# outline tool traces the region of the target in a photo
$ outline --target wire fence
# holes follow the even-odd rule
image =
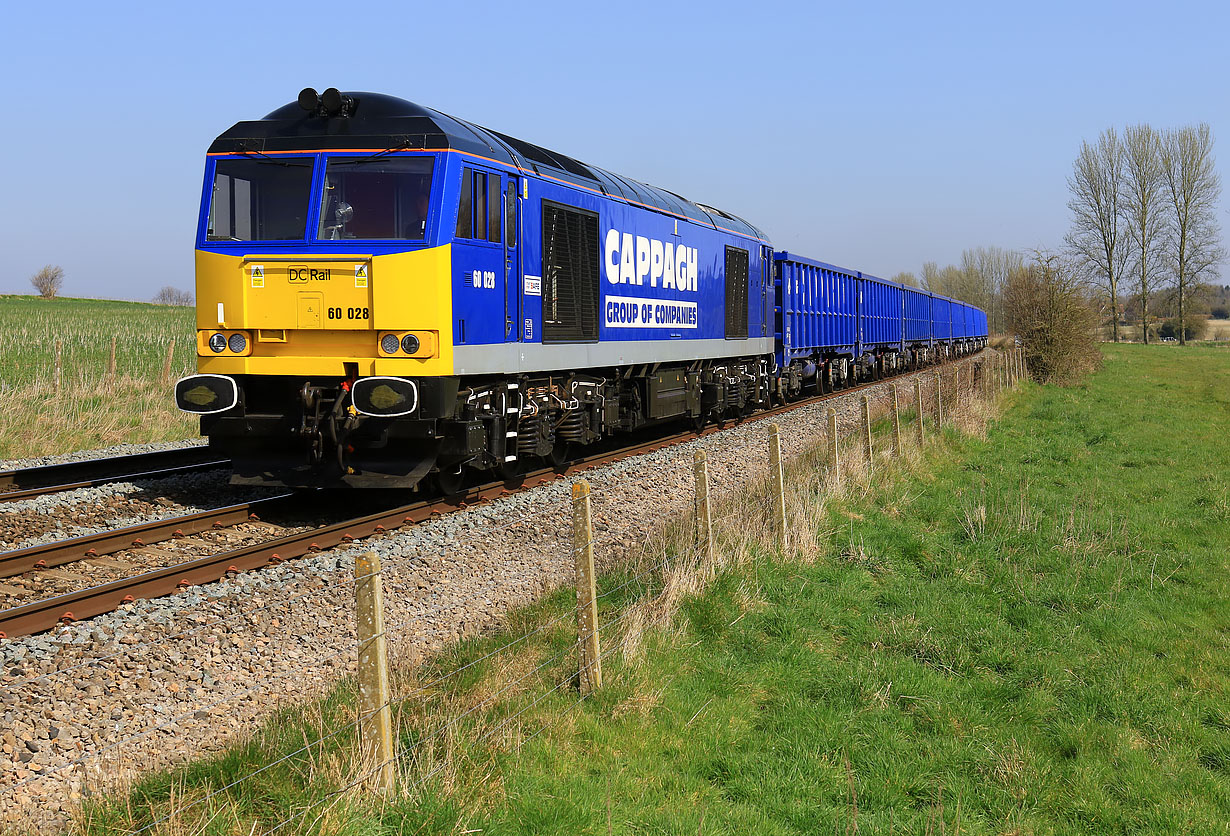
[[[356,616],[353,639],[301,666],[292,665],[217,700],[166,716],[134,733],[103,742],[21,780],[0,783],[0,806],[20,790],[80,773],[90,763],[104,764],[116,750],[141,742],[194,716],[272,692],[275,686],[340,659],[357,660],[359,701],[344,721],[333,717],[328,725],[255,768],[189,797],[169,797],[131,836],[161,828],[179,833],[188,816],[280,767],[328,747],[350,752],[358,775],[261,831],[270,835],[316,814],[309,830],[353,789],[376,782],[385,790],[411,795],[455,763],[443,744],[468,725],[474,727],[464,743],[475,750],[551,699],[575,691],[566,705],[541,712],[531,732],[519,726],[512,753],[556,725],[601,688],[603,663],[636,651],[644,625],[682,594],[700,590],[737,558],[732,553],[748,535],[748,485],[726,485],[720,493],[711,491],[703,454],[697,454],[694,491],[632,529],[640,542],[628,559],[601,583],[595,578],[595,553],[627,549],[627,527],[595,537],[590,504],[597,499],[617,510],[626,498],[614,489],[576,480],[571,495],[544,503],[483,527],[485,536],[529,525],[547,536],[542,548],[574,569],[578,605],[531,618],[534,623],[518,635],[483,638],[415,669],[395,669],[371,670],[370,648],[387,641],[382,593],[383,570],[372,551],[362,556],[353,579],[356,612],[373,603],[361,598],[372,594],[381,618],[371,625]],[[200,633],[218,634],[326,595],[337,596],[339,587],[326,585],[247,608],[59,670],[27,676],[4,684],[11,692],[130,657],[136,650],[151,650]],[[961,411],[991,399],[1025,373],[1024,366],[1012,357],[994,365],[988,352],[980,365],[932,388],[934,401],[913,415],[913,398],[905,398],[909,420],[921,422],[933,414],[952,421]],[[834,444],[830,438],[811,460],[840,477],[838,457],[829,462],[825,451],[844,445],[847,453],[864,443],[874,459],[872,420],[893,418],[892,441],[880,453],[893,457],[903,452],[900,399],[892,397],[847,424]],[[784,513],[786,485],[782,467],[769,468],[766,493],[749,499],[754,512],[782,536],[770,542],[785,545],[789,521]],[[477,695],[467,689],[464,674],[502,677],[498,688]],[[382,712],[396,711],[391,745],[376,738],[371,730]],[[663,516],[677,521],[664,536]],[[359,571],[359,564],[375,566],[372,571]],[[777,439],[776,425],[771,425],[769,438]]]

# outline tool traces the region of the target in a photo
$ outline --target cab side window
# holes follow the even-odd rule
[[[506,195],[506,218],[505,227],[508,233],[508,247],[515,247],[517,242],[517,193],[515,185],[515,179],[510,179],[509,185]]]
[[[472,200],[472,169],[466,166],[463,171],[463,179],[460,194],[456,238],[471,238],[473,221]]]
[[[498,174],[479,171],[464,166],[459,202],[456,238],[486,240],[495,243],[501,242],[501,193],[500,178]]]

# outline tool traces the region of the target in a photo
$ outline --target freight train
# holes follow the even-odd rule
[[[984,312],[955,300],[773,249],[767,234],[738,216],[387,94],[308,90],[262,119],[237,123],[214,141],[208,151],[196,238],[197,373],[175,383],[178,408],[200,416],[201,432],[233,459],[233,483],[301,487],[416,487],[429,481],[452,493],[477,471],[512,478],[531,461],[562,462],[574,448],[663,422],[707,423],[738,418],[776,402],[832,390],[979,349],[988,337]]]

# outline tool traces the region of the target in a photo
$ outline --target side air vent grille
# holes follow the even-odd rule
[[[726,312],[725,335],[727,339],[740,339],[748,337],[748,308],[749,254],[747,250],[727,246],[725,250],[725,296]]]
[[[598,337],[598,306],[599,276],[598,215],[543,201],[543,280],[542,284],[543,342],[578,342],[595,341]]]

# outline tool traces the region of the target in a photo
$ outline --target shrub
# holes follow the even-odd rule
[[[1206,328],[1206,320],[1199,317],[1192,317],[1187,319],[1183,329],[1184,333],[1183,340],[1188,341],[1202,339]],[[1179,338],[1180,328],[1178,318],[1165,320],[1158,330],[1158,335],[1163,338]]]
[[[1230,308],[1224,307],[1214,307],[1211,312],[1211,316],[1215,319],[1230,319]]]
[[[1020,337],[1032,375],[1043,381],[1070,385],[1101,365],[1101,354],[1097,345],[1098,313],[1073,272],[1058,256],[1041,252],[1036,254],[1032,263],[1010,273],[1004,292],[1005,315],[1009,329]]]
[[[57,296],[63,283],[64,271],[61,267],[48,264],[32,276],[30,281],[41,297],[51,300]]]

